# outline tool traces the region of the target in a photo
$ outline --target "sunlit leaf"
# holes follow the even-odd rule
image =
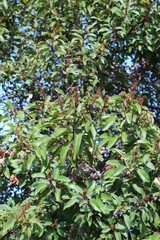
[[[64,163],[66,159],[66,157],[70,147],[70,143],[67,143],[61,147],[60,156],[60,163],[63,164],[64,164]]]
[[[74,204],[79,202],[79,200],[75,198],[76,199],[71,199],[64,205],[63,210],[64,210],[68,208],[69,208],[74,205]]]
[[[142,180],[142,181],[147,182],[151,181],[149,179],[149,177],[147,173],[147,172],[142,169],[139,168],[137,172],[140,177]]]
[[[132,120],[132,113],[127,113],[126,115],[126,119],[129,124],[131,124]]]
[[[51,136],[53,138],[57,138],[64,134],[65,133],[67,129],[65,128],[57,128]]]
[[[106,121],[105,126],[104,125],[103,131],[105,131],[115,122],[116,118],[115,116],[113,116],[109,117]]]

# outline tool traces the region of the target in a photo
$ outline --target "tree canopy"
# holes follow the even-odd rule
[[[160,173],[159,164],[160,131],[158,126],[159,120],[159,105],[160,47],[160,2],[145,0],[90,0],[84,1],[76,0],[22,0],[3,0],[0,4],[0,85],[3,90],[2,102],[0,116],[0,145],[0,240],[16,239],[27,240],[33,239],[48,240],[56,239],[99,240],[103,239],[116,240],[131,239],[158,240],[160,235],[160,201],[159,194],[160,186],[158,178]]]
[[[160,76],[160,40],[159,36],[160,32],[160,2],[147,0],[118,0],[114,1],[90,0],[86,1],[76,0],[39,0],[35,1],[17,0],[1,1],[0,19],[0,69],[2,86],[5,92],[5,97],[12,99],[14,103],[23,105],[29,94],[33,93],[33,100],[38,100],[43,96],[49,94],[55,100],[57,95],[54,89],[59,86],[65,93],[74,86],[79,86],[83,96],[88,88],[93,88],[93,92],[100,86],[108,95],[118,94],[123,91],[128,91],[129,87],[133,82],[137,82],[137,94],[143,94],[145,103],[151,110],[155,112],[157,122],[159,119],[159,88],[160,84],[159,80]]]

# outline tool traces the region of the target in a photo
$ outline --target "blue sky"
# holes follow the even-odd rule
[[[0,115],[3,114],[3,108],[2,97],[4,93],[1,86],[0,87]],[[0,121],[0,128],[4,126],[2,124]],[[0,132],[1,134],[1,130]]]
[[[1,86],[0,87],[0,114],[2,114],[2,96],[4,93]]]

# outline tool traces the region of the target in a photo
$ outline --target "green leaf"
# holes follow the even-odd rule
[[[56,128],[54,132],[51,136],[51,138],[57,138],[63,135],[67,130],[66,128],[57,128],[57,130]]]
[[[105,163],[108,165],[114,166],[118,166],[117,167],[122,165],[121,161],[117,160],[109,160]]]
[[[74,198],[75,199],[71,199],[64,205],[63,210],[64,210],[71,207],[72,206],[76,203],[80,202],[79,201],[78,199]]]
[[[98,211],[99,212],[103,211],[101,209],[101,207],[99,202],[100,202],[99,198],[98,200],[93,198],[91,200],[90,198],[90,203],[94,210]]]
[[[46,176],[44,173],[40,172],[36,173],[34,173],[32,174],[32,178],[45,178]]]
[[[147,172],[142,169],[139,168],[137,172],[138,172],[138,174],[144,183],[145,182],[149,182],[150,180],[148,175]]]
[[[60,188],[56,188],[55,191],[55,197],[57,202],[60,202],[61,200],[61,189]]]
[[[145,154],[143,157],[143,163],[146,164],[150,157],[150,155],[149,154]]]
[[[146,165],[149,169],[154,170],[155,170],[155,166],[151,163],[153,162],[151,162],[150,161],[146,163]]]
[[[81,110],[83,106],[83,105],[84,104],[80,103],[77,108],[77,115],[79,116],[81,112]]]
[[[60,154],[60,164],[62,164],[63,165],[66,159],[66,157],[70,147],[70,143],[66,143],[61,147]]]
[[[109,139],[109,138],[106,137],[106,138],[101,141],[98,146],[98,153],[100,149],[108,143]]]
[[[38,158],[41,159],[43,151],[40,147],[37,147],[35,151]]]
[[[3,4],[6,10],[7,8],[8,10],[8,5],[7,0],[3,0]]]
[[[88,5],[90,6],[87,7],[89,14],[91,14],[95,7],[93,6]]]
[[[94,194],[96,185],[95,181],[93,181],[91,185],[89,187],[87,192],[87,196],[90,196]]]
[[[109,117],[106,121],[105,125],[102,130],[105,131],[109,129],[112,124],[113,126],[114,121],[115,123],[116,117],[114,116],[110,116],[112,117]]]
[[[117,231],[115,231],[115,239],[118,240],[122,240],[121,233]],[[115,225],[118,226],[119,226],[118,230],[119,229],[125,229],[123,227],[125,226],[118,224]],[[117,227],[115,228],[117,229]],[[121,228],[120,227],[121,226]]]
[[[9,230],[13,228],[16,220],[16,216],[13,214],[11,214],[8,218],[7,222],[4,223],[3,228],[3,235],[5,235]]]
[[[160,218],[159,214],[155,212],[154,215],[154,224],[157,228],[159,226],[160,222]]]
[[[37,147],[41,146],[39,145],[44,145],[48,143],[50,139],[50,137],[49,137],[45,135],[46,136],[39,137],[36,142]]]
[[[68,182],[66,183],[70,182],[70,179],[69,178],[62,175],[58,175],[60,176],[57,176],[56,180],[64,182]]]
[[[110,168],[112,169],[107,170],[104,175],[105,180],[107,178],[113,177],[113,176],[116,171],[116,169],[114,168]]]
[[[35,196],[36,195],[40,192],[41,192],[48,187],[50,183],[49,182],[48,180],[42,179],[44,180],[40,179],[42,180],[37,184],[35,192]]]
[[[118,140],[118,136],[114,136],[112,137],[111,137],[107,140],[109,140],[108,143],[108,148],[111,148],[113,145],[114,147],[114,145],[117,141]]]
[[[144,140],[146,139],[147,132],[143,129],[142,130],[141,135],[141,139]]]
[[[11,111],[15,110],[14,109],[14,106],[10,100],[9,101],[8,99],[6,104]]]
[[[77,192],[78,193],[82,194],[83,193],[83,189],[75,183],[73,184],[69,184],[69,186],[68,187],[73,190]]]
[[[130,125],[132,121],[132,113],[127,113],[126,116],[127,121]]]
[[[93,125],[91,125],[90,130],[92,134],[92,135],[94,141],[96,137],[96,131]]]
[[[1,35],[0,36],[0,42],[4,43],[5,41],[4,37]],[[2,74],[4,74],[3,71]],[[5,73],[5,75],[6,75],[6,74]]]
[[[136,108],[139,114],[141,113],[142,108],[140,104],[136,103],[134,105]]]
[[[150,147],[150,142],[145,139],[146,140],[139,140],[135,143],[143,145],[143,147],[148,148]]]
[[[134,114],[132,118],[132,120],[135,124],[138,118],[138,116]]]
[[[3,172],[6,178],[10,178],[10,172],[8,167],[4,167],[3,170]]]
[[[115,224],[115,229],[120,230],[124,230],[125,228],[125,226],[119,223]]]
[[[88,122],[87,120],[84,126],[85,126],[85,131],[88,133],[89,132],[91,123],[89,119]]]
[[[139,187],[135,184],[132,185],[133,187],[136,191],[137,192],[143,195],[142,196],[146,195],[145,194],[145,193],[141,187]]]
[[[43,155],[42,165],[41,172],[44,172],[47,168],[49,164],[49,159],[47,155],[46,157],[47,153],[45,148],[45,151],[43,150],[44,157]]]
[[[131,227],[131,223],[130,218],[128,215],[124,214],[123,217],[124,217],[124,221],[128,229]]]
[[[52,175],[51,175],[53,179],[57,180],[57,178],[59,175],[59,169],[57,168],[55,168],[52,173]]]
[[[121,96],[117,95],[110,97],[108,101],[108,103],[114,103],[116,101],[121,101],[119,102],[123,101],[123,98]]]
[[[157,232],[156,232],[152,235],[151,240],[159,240],[160,238],[160,234]]]
[[[79,151],[82,139],[83,133],[79,133],[77,134],[76,135],[74,140],[73,155],[73,160],[75,160]]]
[[[126,168],[125,166],[120,166],[120,165],[116,167],[116,172],[115,170],[114,176],[118,176],[123,173]]]
[[[97,100],[96,98],[96,103],[101,106],[104,106],[104,102],[102,98],[100,96]]]
[[[59,88],[55,88],[55,91],[60,94],[63,95],[65,95],[63,91]]]
[[[30,170],[31,167],[34,160],[35,160],[36,156],[34,154],[30,154],[28,157],[27,161],[26,159],[26,164],[27,170]]]
[[[43,233],[43,226],[39,220],[40,219],[38,219],[34,217],[33,216],[30,220],[30,222],[35,224],[38,225],[39,229],[38,230],[38,237],[41,237]]]
[[[122,132],[122,140],[123,142],[127,142],[128,137],[126,132]]]

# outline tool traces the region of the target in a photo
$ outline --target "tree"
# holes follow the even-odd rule
[[[88,92],[82,99],[76,88],[66,96],[63,92],[53,103],[48,96],[45,100],[32,103],[21,110],[15,111],[13,104],[8,105],[14,116],[13,122],[9,124],[9,133],[3,143],[9,147],[8,151],[2,153],[3,157],[1,161],[1,198],[0,213],[1,239],[79,239],[159,239],[159,212],[160,208],[159,199],[159,185],[153,182],[158,173],[158,151],[159,145],[158,128],[153,123],[153,115],[136,100],[132,99],[131,93],[118,96],[106,97],[100,92],[93,96]]]
[[[160,11],[160,2],[148,0],[121,0],[112,1],[90,0],[86,1],[76,0],[65,0],[57,1],[42,0],[32,1],[20,0],[8,1],[4,0],[1,2],[0,25],[1,34],[0,37],[0,58],[1,81],[5,94],[4,98],[9,98],[16,104],[23,105],[30,94],[33,94],[33,100],[37,100],[47,95],[51,95],[53,100],[57,98],[55,88],[60,87],[66,94],[71,87],[79,86],[81,90],[81,94],[84,95],[88,88],[93,88],[94,94],[99,86],[103,89],[110,95],[118,94],[123,91],[128,91],[129,88],[135,81],[137,85],[136,93],[145,95],[145,103],[155,114],[158,123],[160,114],[158,105],[159,101],[160,53],[160,41],[159,37],[160,27],[159,15]]]
[[[1,57],[0,64],[1,84],[4,92],[2,110],[0,114],[1,127],[5,126],[0,136],[1,147],[0,152],[0,239],[47,239],[109,239],[133,239],[159,240],[160,209],[159,198],[159,131],[158,124],[159,98],[158,92],[159,64],[159,51],[160,41],[158,35],[160,27],[159,18],[159,2],[146,0],[134,1],[121,0],[112,1],[90,0],[86,1],[72,0],[64,1],[50,0],[25,1],[17,0],[3,0],[1,4],[0,19],[0,47]],[[146,106],[153,110],[153,115]]]

